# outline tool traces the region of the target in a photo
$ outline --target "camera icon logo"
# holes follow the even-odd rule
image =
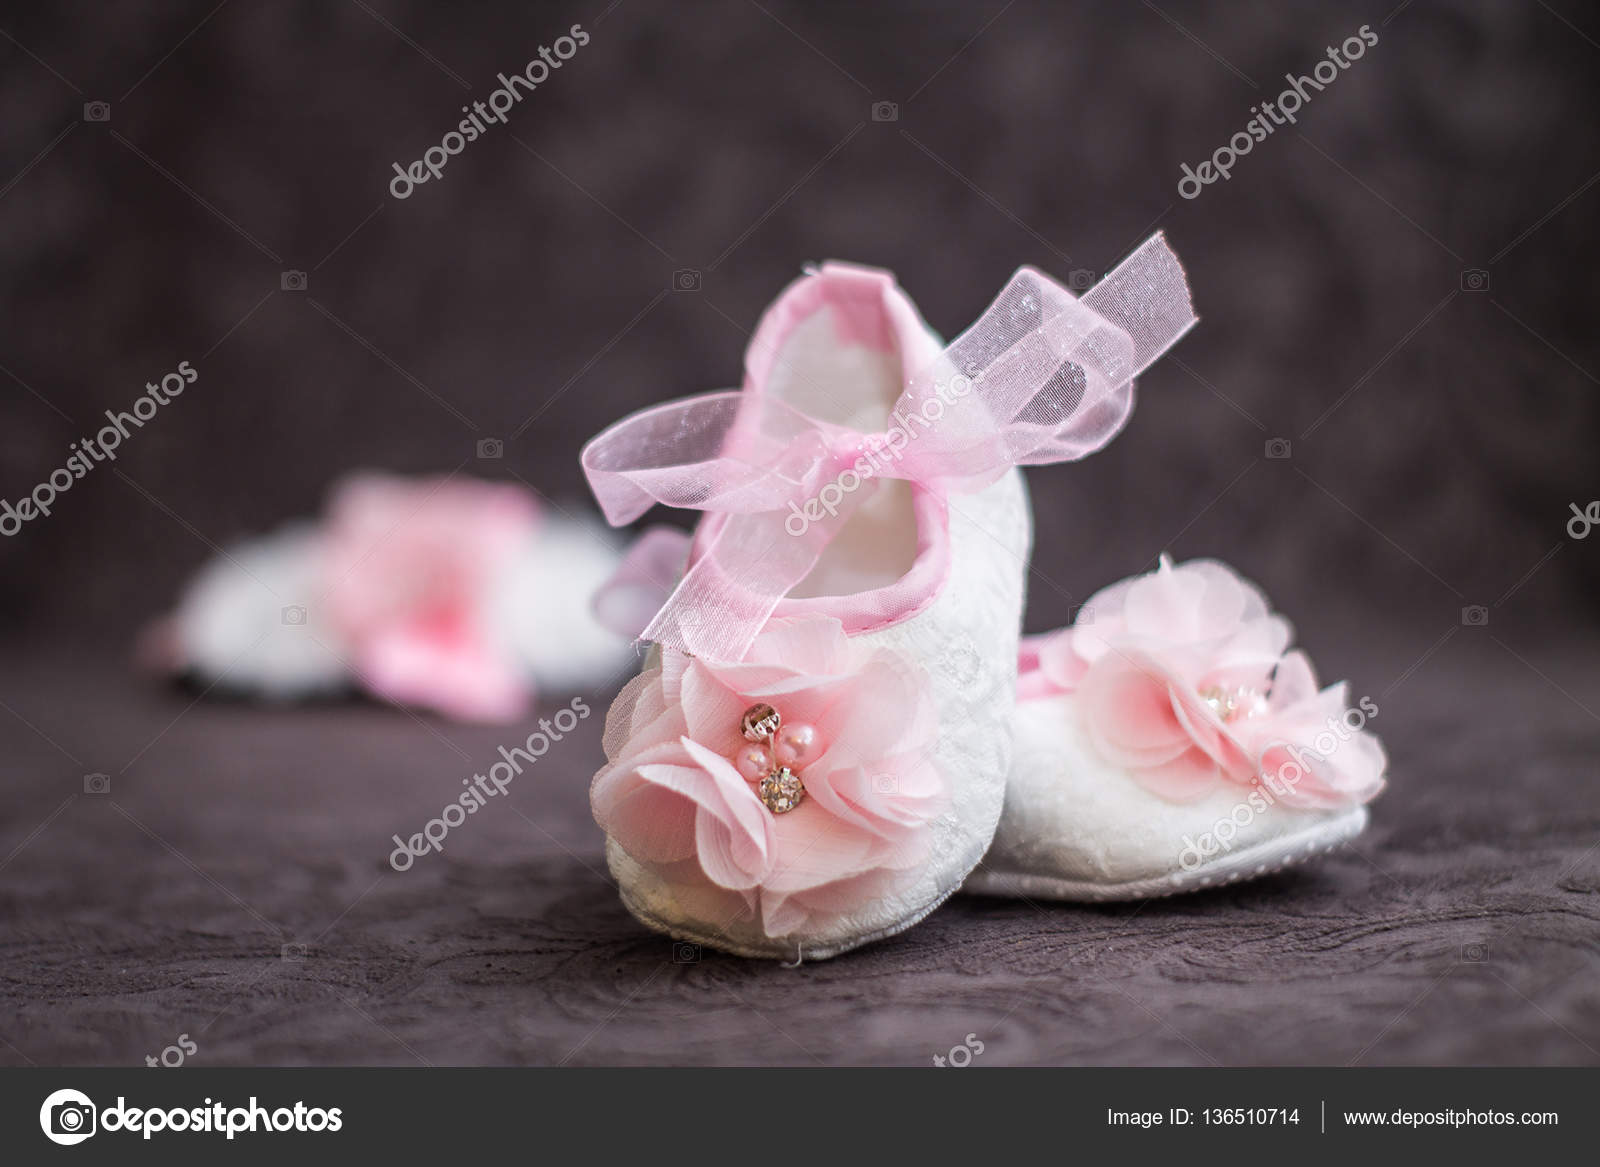
[[[303,271],[290,269],[282,272],[280,278],[280,289],[285,292],[305,292],[308,288],[308,275]]]
[[[1475,627],[1487,626],[1489,622],[1489,611],[1484,605],[1470,605],[1462,609],[1461,619],[1464,626]]]
[[[45,1100],[40,1109],[40,1125],[45,1136],[58,1145],[75,1145],[94,1135],[97,1129],[97,1111],[94,1103],[83,1093],[69,1088],[52,1092]]]
[[[85,794],[98,795],[110,794],[111,782],[109,775],[99,772],[85,774],[83,782],[83,790]]]
[[[497,460],[503,457],[504,444],[502,439],[494,438],[485,438],[478,440],[476,448],[477,456],[480,460]]]
[[[87,122],[108,122],[111,117],[111,107],[109,103],[102,101],[91,101],[86,103],[83,108],[83,120]]]
[[[305,626],[307,622],[307,609],[300,605],[290,605],[282,608],[281,615],[282,623],[287,626]]]
[[[1465,963],[1485,963],[1488,958],[1489,950],[1487,944],[1469,944],[1462,947],[1461,960]]]
[[[672,274],[672,290],[680,292],[696,292],[702,289],[702,274],[699,270],[686,268],[677,270]]]
[[[285,962],[300,963],[306,959],[308,948],[304,942],[290,942],[282,945],[280,951],[280,958]]]
[[[673,963],[686,964],[698,963],[701,958],[701,947],[693,943],[682,941],[675,941],[673,945]]]
[[[1290,460],[1292,448],[1290,440],[1285,438],[1271,438],[1265,444],[1265,458],[1272,460]]]
[[[891,774],[878,774],[873,777],[872,782],[874,793],[887,796],[895,794],[899,790],[898,782],[895,776]]]
[[[871,120],[875,122],[896,122],[899,118],[899,107],[897,103],[886,101],[878,101],[871,104]]]
[[[1491,284],[1489,271],[1482,269],[1466,269],[1461,272],[1460,279],[1460,290],[1464,292],[1486,292],[1490,290]]]
[[[1067,283],[1070,290],[1074,292],[1081,292],[1086,291],[1094,285],[1096,278],[1096,273],[1086,269],[1075,269],[1069,272]]]

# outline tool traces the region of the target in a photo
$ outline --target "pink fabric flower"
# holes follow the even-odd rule
[[[379,474],[358,474],[341,481],[331,495],[327,527],[330,611],[363,684],[380,696],[398,702],[426,707],[463,720],[504,721],[527,713],[534,695],[523,668],[485,627],[489,590],[499,568],[533,537],[540,515],[534,499],[519,487],[461,479],[411,479]]]
[[[1379,741],[1363,728],[1377,710],[1368,700],[1350,711],[1343,684],[1319,692],[1309,660],[1300,652],[1287,653],[1291,626],[1270,610],[1262,593],[1220,561],[1195,560],[1176,567],[1164,556],[1155,572],[1119,582],[1092,596],[1073,626],[1024,644],[1019,698],[1076,692],[1085,728],[1096,750],[1153,792],[1176,803],[1199,800],[1225,782],[1246,786],[1262,780],[1285,803],[1305,807],[1329,807],[1369,801],[1382,787],[1386,759]]]
[[[699,903],[701,915],[729,922],[755,911],[769,937],[818,927],[914,879],[931,846],[930,826],[946,806],[944,784],[930,757],[937,724],[914,670],[893,653],[859,650],[836,619],[805,617],[771,621],[743,661],[726,665],[668,651],[661,666],[637,677],[616,701],[606,730],[608,765],[595,778],[591,801],[597,822],[633,859],[673,885],[679,897]],[[743,711],[760,702],[777,708],[786,725],[808,724],[817,730],[817,749],[800,769],[807,796],[791,812],[773,814],[733,761],[745,742],[739,730]]]

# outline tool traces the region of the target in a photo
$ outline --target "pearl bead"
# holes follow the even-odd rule
[[[735,764],[741,775],[748,781],[754,783],[761,781],[773,767],[773,756],[764,745],[754,743],[743,746],[735,756]]]
[[[820,752],[820,739],[817,729],[809,724],[801,723],[782,727],[775,741],[774,754],[779,764],[798,769],[815,758]]]
[[[1219,686],[1212,686],[1200,691],[1201,698],[1223,722],[1228,723],[1241,719],[1264,714],[1268,709],[1267,699],[1254,689],[1243,687],[1225,689]]]

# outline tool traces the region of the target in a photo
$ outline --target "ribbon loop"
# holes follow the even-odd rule
[[[913,370],[881,433],[865,434],[814,418],[767,394],[728,390],[670,402],[632,414],[591,440],[582,452],[582,464],[601,508],[614,526],[634,521],[656,502],[730,516],[646,629],[645,639],[712,659],[740,660],[780,600],[807,575],[863,496],[862,484],[883,477],[904,478],[941,491],[972,491],[992,483],[1013,466],[1076,460],[1104,446],[1124,425],[1133,405],[1133,380],[1197,322],[1182,269],[1159,231],[1081,299],[1034,268],[1022,267],[978,320],[946,347],[928,369]]]

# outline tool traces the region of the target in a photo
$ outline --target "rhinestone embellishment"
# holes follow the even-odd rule
[[[804,798],[805,790],[800,778],[786,766],[779,766],[770,771],[761,781],[758,791],[763,802],[772,813],[781,814],[793,810]]]
[[[1225,723],[1253,716],[1266,711],[1266,699],[1255,690],[1243,687],[1228,689],[1217,686],[1212,686],[1200,691],[1201,698]]]
[[[776,734],[781,726],[781,717],[773,707],[767,704],[757,704],[747,708],[741,719],[740,731],[747,740],[755,742],[765,742]]]
[[[806,791],[796,768],[801,755],[808,755],[816,733],[808,726],[792,726],[789,733],[796,741],[785,739],[782,750],[778,749],[778,736],[783,725],[781,716],[772,706],[764,703],[753,705],[745,710],[740,720],[740,732],[746,740],[756,744],[758,748],[740,750],[739,769],[748,780],[756,782],[758,795],[771,814],[783,814],[793,810],[803,801]],[[776,755],[781,758],[759,775],[751,773]]]

